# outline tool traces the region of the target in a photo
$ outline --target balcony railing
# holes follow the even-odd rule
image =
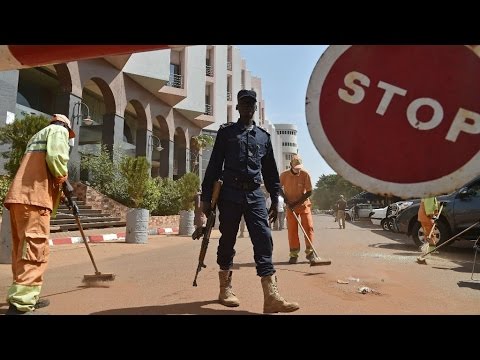
[[[232,68],[232,62],[231,61],[227,61],[227,70],[230,70],[231,72]]]
[[[227,101],[232,101],[232,93],[229,91],[227,91]]]
[[[213,77],[214,75],[214,70],[212,65],[206,65],[206,75],[209,76]]]
[[[210,104],[205,104],[205,110],[204,114],[207,115],[213,116],[213,106]]]
[[[168,86],[178,88],[183,88],[183,79],[182,75],[178,74],[170,74],[170,76],[169,81],[165,84]]]

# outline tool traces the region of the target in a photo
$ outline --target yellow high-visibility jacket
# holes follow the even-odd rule
[[[8,209],[11,203],[32,205],[47,208],[52,211],[54,216],[60,200],[61,190],[61,183],[67,179],[68,173],[69,149],[69,134],[67,129],[62,126],[51,124],[38,132],[30,139],[18,170],[7,194],[4,203],[5,207]]]

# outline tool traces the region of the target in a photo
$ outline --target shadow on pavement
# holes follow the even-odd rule
[[[368,247],[385,249],[402,251],[403,250],[405,252],[396,252],[391,255],[407,257],[412,257],[412,258],[420,256],[421,253],[420,253],[415,245],[411,245],[396,243],[375,243],[377,244],[372,244],[368,245]]]
[[[91,313],[91,315],[165,315],[169,314],[176,315],[181,314],[204,315],[261,315],[259,314],[243,310],[239,311],[233,309],[221,309],[221,310],[205,308],[203,306],[214,304],[218,304],[218,301],[212,301],[201,301],[197,302],[176,304],[127,308],[113,309]]]
[[[274,266],[275,266],[277,271],[289,271],[301,273],[305,274],[306,276],[319,275],[325,274],[324,272],[320,272],[316,271],[315,272],[309,271],[303,271],[297,270],[295,269],[296,265],[305,265],[309,264],[309,262],[305,260],[306,261],[300,261],[296,263],[298,264],[291,264],[287,261],[278,262],[274,262]],[[241,268],[242,267],[254,267],[257,265],[254,263],[234,263],[232,269],[237,270]],[[309,269],[318,269],[326,266],[316,266],[314,267],[309,267]],[[276,266],[282,266],[284,265],[289,267],[287,268],[279,268]]]
[[[470,280],[472,281],[461,281],[457,282],[458,287],[467,287],[476,290],[480,290],[480,281],[474,282],[476,281]]]
[[[310,263],[306,260],[304,261],[298,261],[297,264],[289,264],[289,262],[287,261],[273,262],[274,266],[283,265],[292,266],[304,264],[308,264]],[[256,267],[256,265],[253,261],[253,263],[234,263],[232,269],[237,270],[241,268],[242,267]]]
[[[433,268],[445,270],[451,270],[457,272],[467,273],[471,274],[472,273],[473,261],[462,260],[454,260],[446,258],[445,260],[451,261],[457,265],[459,266],[455,267],[436,267],[434,266]],[[428,260],[428,256],[426,259]]]
[[[378,248],[394,250],[402,250],[412,252],[418,251],[418,248],[414,245],[398,243],[374,243],[376,244],[371,244],[367,246],[369,247]]]
[[[400,233],[394,233],[390,231],[386,231],[378,228],[378,227],[374,225],[375,229],[371,229],[371,232],[385,237],[396,242],[409,246],[416,246],[413,241],[411,237],[406,236],[406,234]]]

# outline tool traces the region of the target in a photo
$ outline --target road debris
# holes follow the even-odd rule
[[[344,280],[339,280],[341,279],[337,280],[337,283],[342,284],[349,284],[349,282]]]
[[[363,294],[371,293],[373,294],[380,295],[380,292],[377,291],[368,287],[364,286],[358,288],[357,292]]]

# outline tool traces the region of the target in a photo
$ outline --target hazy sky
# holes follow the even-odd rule
[[[313,69],[327,45],[235,45],[240,49],[241,55],[246,61],[247,68],[253,75],[262,78],[262,92],[265,102],[266,118],[273,123],[291,123],[296,124],[298,129],[297,140],[299,147],[299,155],[303,158],[305,168],[310,173],[313,187],[322,174],[331,174],[335,173],[324,160],[318,152],[311,139],[306,122],[305,113],[305,99],[308,83]]]

